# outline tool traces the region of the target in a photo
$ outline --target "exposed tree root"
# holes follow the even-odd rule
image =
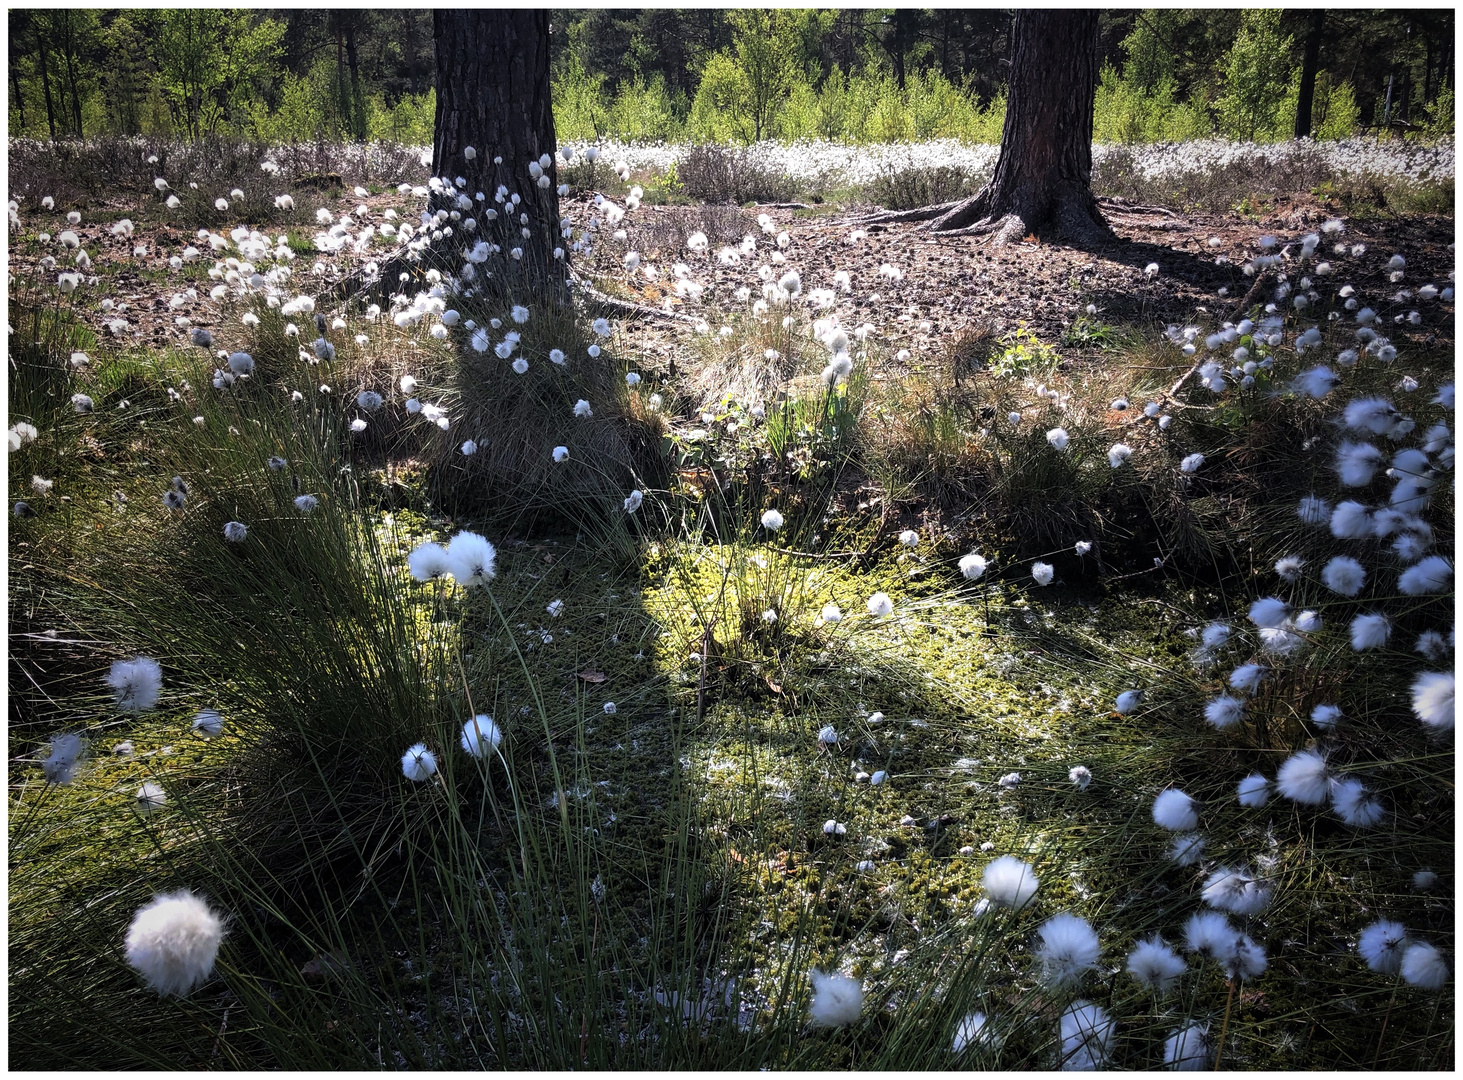
[[[684,314],[610,296],[595,287],[586,279],[571,271],[571,278],[576,292],[585,298],[588,302],[621,315],[651,319],[686,325],[695,325],[696,319]]]

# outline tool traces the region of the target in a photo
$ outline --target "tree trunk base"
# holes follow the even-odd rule
[[[1075,184],[1059,184],[1046,208],[1022,207],[1012,198],[997,200],[989,185],[970,198],[951,207],[930,222],[929,230],[945,236],[974,235],[989,236],[991,245],[998,247],[1020,241],[1023,237],[1054,229],[1057,237],[1084,247],[1109,245],[1118,239],[1103,218],[1097,202],[1089,190]]]

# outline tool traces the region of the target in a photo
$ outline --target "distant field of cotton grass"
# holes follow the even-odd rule
[[[1159,179],[1169,175],[1219,169],[1237,162],[1274,168],[1296,157],[1314,158],[1342,175],[1398,177],[1416,181],[1454,178],[1454,145],[1446,141],[1430,144],[1402,141],[1355,138],[1330,142],[1247,143],[1216,139],[1183,143],[1128,146],[1094,145],[1094,164],[1100,168],[1106,157],[1120,154],[1127,165],[1149,179]],[[969,144],[954,140],[893,144],[846,144],[813,140],[788,143],[770,141],[753,144],[747,151],[750,160],[810,187],[865,186],[891,170],[946,167],[966,171],[973,177],[984,177],[993,169],[999,149],[996,145]],[[634,171],[663,173],[684,159],[691,145],[629,144],[603,140],[595,144],[606,157],[627,162]],[[592,144],[572,144],[579,152]]]
[[[1446,1069],[1454,1062],[1455,250],[1449,217],[1348,216],[1301,189],[1301,210],[1255,222],[1254,197],[1160,245],[1128,235],[1114,253],[1032,243],[1001,253],[788,207],[650,207],[647,178],[685,160],[623,146],[559,148],[563,177],[588,157],[594,190],[561,189],[563,222],[535,223],[521,193],[426,176],[416,150],[239,148],[167,161],[137,145],[141,195],[122,206],[16,188],[10,210],[10,1061],[25,1068]],[[1363,144],[1112,148],[1161,177],[1332,154],[1329,167],[1430,182],[1452,177],[1451,149]],[[871,183],[893,167],[975,169],[987,148],[762,146],[751,153],[813,188]],[[612,302],[561,309],[524,269],[542,239]],[[955,321],[959,280],[1000,304],[1058,306],[1047,323]],[[336,283],[386,268],[383,296],[340,297]],[[524,165],[526,193],[553,187],[548,154]],[[650,302],[682,318],[643,319]]]

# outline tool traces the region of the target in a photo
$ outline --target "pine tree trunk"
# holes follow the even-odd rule
[[[1294,134],[1294,138],[1305,138],[1311,134],[1314,93],[1319,64],[1319,55],[1325,14],[1324,9],[1318,8],[1313,10],[1304,49],[1303,60],[1298,92]]]
[[[474,285],[492,294],[566,298],[566,263],[551,254],[561,244],[554,149],[555,135],[550,96],[549,12],[541,9],[436,9],[433,14],[436,63],[436,107],[432,174],[450,181],[460,176],[467,182],[461,191],[474,201],[471,213],[478,222],[477,235],[503,249],[485,264]],[[548,154],[547,187],[530,174],[529,164]],[[435,193],[429,209],[454,209],[454,195]],[[500,185],[510,194],[507,202],[494,201]],[[519,207],[510,203],[514,192],[522,198]],[[521,259],[510,257],[514,248],[521,249]],[[472,160],[464,153],[469,146],[476,152]],[[496,210],[496,220],[490,220],[486,210]],[[485,201],[476,201],[476,192],[485,194]]]
[[[1098,71],[1098,11],[1041,9],[1018,11],[1011,34],[1012,61],[1000,154],[991,181],[973,197],[951,209],[933,223],[935,231],[991,232],[999,245],[1032,233],[1052,231],[1071,241],[1085,244],[1110,242],[1113,237],[1100,212],[1091,188],[1093,112]]]

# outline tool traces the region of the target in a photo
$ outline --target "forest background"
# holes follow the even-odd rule
[[[819,138],[858,143],[953,138],[971,142],[999,143],[1013,11],[969,9],[738,10],[557,10],[552,23],[553,98],[558,138],[730,142]],[[430,9],[192,10],[11,9],[9,134],[37,138],[143,135],[181,139],[220,135],[273,142],[386,140],[430,144],[435,103]],[[1223,10],[1104,11],[1094,135],[1102,143],[1170,142],[1211,136],[1274,142],[1294,136],[1307,56],[1315,74],[1309,131],[1322,140],[1384,130],[1436,139],[1453,133],[1454,38],[1452,10]]]

